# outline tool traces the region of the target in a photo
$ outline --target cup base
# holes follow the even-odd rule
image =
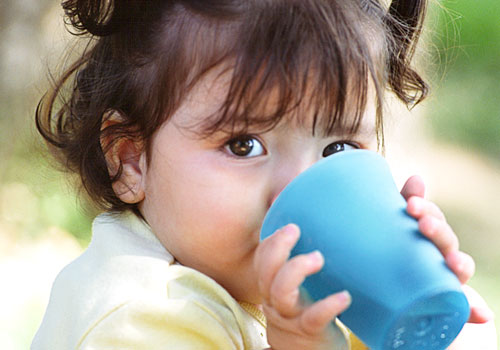
[[[430,298],[425,298],[413,303],[403,316],[396,321],[394,325],[389,331],[383,349],[388,350],[445,350],[455,338],[461,330],[468,318],[469,312],[468,302],[462,293],[451,291],[438,294]]]

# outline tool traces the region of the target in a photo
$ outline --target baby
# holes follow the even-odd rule
[[[260,228],[266,212],[280,191],[297,175],[323,157],[350,149],[372,149],[383,148],[383,107],[385,90],[391,90],[408,106],[419,102],[427,94],[427,85],[409,64],[420,32],[426,3],[419,0],[393,1],[388,8],[376,0],[154,0],[96,1],[69,0],[62,2],[68,19],[78,32],[91,34],[88,48],[42,100],[37,111],[37,127],[67,168],[78,173],[88,194],[105,212],[94,220],[92,240],[87,250],[57,276],[43,321],[31,349],[288,349],[367,349],[336,317],[350,305],[350,294],[345,290],[312,304],[303,301],[298,288],[305,277],[322,269],[323,257],[318,251],[288,259],[291,250],[299,238],[300,228],[291,223],[260,243]],[[401,192],[408,202],[408,213],[418,220],[421,231],[440,249],[449,267],[464,284],[474,273],[473,259],[458,250],[458,240],[437,206],[423,198],[424,188],[421,178],[411,177]],[[464,331],[455,348],[495,332],[483,327]],[[471,301],[471,322],[485,323],[493,317],[486,307]],[[56,105],[66,83],[73,83],[71,95]]]

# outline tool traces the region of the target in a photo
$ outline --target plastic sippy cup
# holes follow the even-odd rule
[[[261,239],[266,238],[288,223],[295,223],[301,228],[301,237],[292,252],[292,256],[318,250],[325,256],[324,268],[318,273],[305,279],[302,287],[314,301],[343,290],[348,290],[352,297],[352,305],[338,318],[367,345],[373,350],[443,350],[454,340],[468,319],[470,310],[467,300],[455,275],[446,266],[443,256],[434,245],[419,232],[417,221],[406,213],[406,202],[397,189],[385,159],[373,151],[356,150],[337,153],[318,162],[295,178],[280,194],[267,213],[261,232]]]

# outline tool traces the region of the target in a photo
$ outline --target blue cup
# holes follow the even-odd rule
[[[467,300],[456,277],[446,266],[443,256],[434,245],[419,232],[417,221],[406,213],[406,202],[397,189],[385,159],[374,152],[362,150],[340,152],[321,160],[295,178],[279,195],[267,213],[261,232],[261,238],[265,239],[287,223],[296,223],[301,229],[301,237],[292,252],[292,256],[318,250],[325,256],[325,264],[320,272],[306,278],[302,287],[314,301],[343,290],[348,290],[352,297],[352,305],[338,318],[367,345],[374,350],[443,350],[454,340],[468,319],[470,310]]]

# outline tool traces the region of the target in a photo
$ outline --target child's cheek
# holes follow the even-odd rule
[[[199,219],[203,219],[205,228],[211,227],[211,231],[215,231],[223,233],[228,237],[240,237],[245,240],[259,230],[265,214],[265,208],[259,204],[260,202],[256,196],[248,191],[243,191],[238,193],[234,190],[229,190],[219,189],[212,192],[207,198],[209,200],[199,203],[199,211],[200,215]]]

